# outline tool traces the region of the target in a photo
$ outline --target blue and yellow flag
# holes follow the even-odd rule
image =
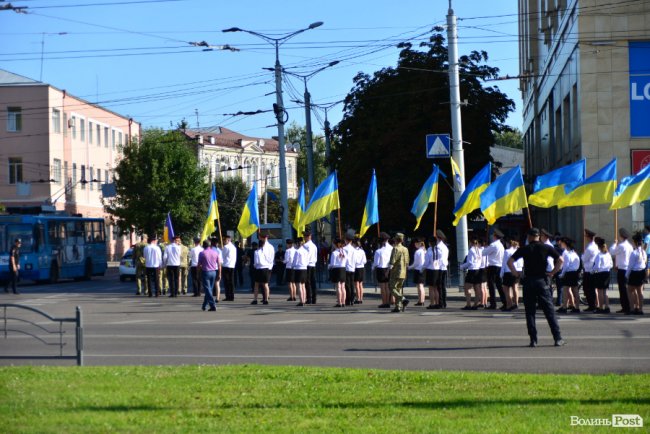
[[[612,161],[581,183],[573,184],[567,184],[565,187],[566,196],[558,203],[558,208],[603,204],[612,204],[617,182],[616,157]]]
[[[650,199],[650,165],[647,165],[636,174],[631,176],[626,177],[621,180],[614,194],[614,197],[610,209],[612,210],[624,208],[643,201]]]
[[[453,211],[455,218],[453,222],[453,226],[457,226],[461,218],[476,209],[481,208],[481,201],[480,196],[490,184],[491,178],[491,163],[489,163],[481,169],[468,184],[458,201]]]
[[[332,211],[340,208],[336,170],[326,178],[316,189],[313,193],[306,211],[303,215],[301,221],[301,225],[305,226],[312,222],[329,215]]]
[[[259,229],[259,218],[258,197],[256,183],[255,181],[243,209],[241,217],[239,221],[237,229],[243,238],[247,238]]]
[[[300,226],[300,222],[305,211],[305,192],[304,179],[301,179],[301,188],[299,194],[298,200],[296,205],[295,214],[293,225],[296,231],[298,237],[302,237],[303,233],[304,226]]]
[[[556,205],[566,196],[565,189],[566,184],[580,183],[584,181],[586,176],[586,163],[584,159],[554,170],[546,174],[537,177],[533,187],[533,193],[528,198],[528,204],[543,208],[548,208]]]
[[[481,210],[489,225],[493,225],[499,217],[515,212],[528,207],[527,198],[520,166],[518,165],[497,178],[480,196],[481,206]]]
[[[215,220],[219,219],[218,203],[217,198],[216,188],[214,184],[212,184],[212,189],[208,212],[204,225],[201,236],[201,242],[208,238],[216,229]]]
[[[454,157],[450,157],[451,168],[452,174],[456,182],[457,182],[460,186],[462,177],[461,179],[460,169],[459,167],[453,158]]]
[[[416,218],[416,224],[414,230],[417,230],[420,224],[422,218],[425,213],[429,203],[437,201],[438,191],[438,186],[439,170],[438,166],[434,164],[432,173],[424,184],[414,202],[412,207],[411,212]]]
[[[163,232],[163,241],[166,243],[170,243],[174,238],[174,232],[171,219],[170,213],[168,212]]]
[[[379,222],[378,204],[377,183],[375,171],[373,168],[373,171],[371,181],[368,191],[361,224],[359,237],[363,237],[368,228],[374,224]]]

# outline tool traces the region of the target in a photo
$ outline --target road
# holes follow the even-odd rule
[[[458,297],[452,297],[451,307],[443,311],[432,311],[410,306],[405,313],[397,314],[377,307],[372,288],[363,305],[336,309],[333,295],[328,291],[321,296],[317,305],[301,307],[286,301],[287,293],[279,292],[272,296],[270,304],[251,306],[249,293],[237,293],[235,302],[220,302],[217,312],[202,312],[200,299],[189,296],[152,298],[135,296],[132,282],[120,283],[115,274],[87,282],[64,282],[54,285],[28,285],[21,287],[22,295],[0,293],[0,303],[17,303],[38,308],[54,316],[74,316],[75,306],[82,308],[84,332],[84,364],[89,365],[241,364],[246,363],[421,370],[465,370],[507,372],[582,373],[629,373],[650,372],[650,316],[598,315],[585,313],[560,317],[560,324],[568,346],[555,348],[543,315],[538,314],[539,348],[529,349],[523,311],[503,313],[498,311],[461,311],[462,303]],[[70,365],[70,360],[26,359],[17,357],[59,354],[56,345],[45,345],[23,333],[10,332],[5,340],[0,333],[0,365],[27,364]],[[50,344],[59,340],[55,335],[46,336],[44,329],[50,330],[59,328],[42,317],[13,310],[10,316],[33,321],[36,325],[14,320],[8,321],[8,328],[32,333]],[[74,327],[67,325],[65,354],[74,355]]]

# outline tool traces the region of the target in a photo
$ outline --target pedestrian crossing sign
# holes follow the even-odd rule
[[[427,158],[449,158],[450,154],[450,138],[449,134],[427,134],[426,137],[426,150]]]

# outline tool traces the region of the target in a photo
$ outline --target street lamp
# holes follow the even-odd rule
[[[307,164],[308,186],[310,197],[313,195],[315,186],[314,181],[313,145],[312,139],[311,116],[311,105],[310,94],[307,85],[307,81],[316,74],[339,63],[340,61],[336,60],[308,74],[299,74],[291,72],[285,70],[284,72],[290,75],[303,79],[305,91],[304,92],[305,115],[306,123],[306,148]],[[312,234],[316,234],[314,222],[311,222],[310,227]]]
[[[289,208],[288,203],[288,191],[286,171],[286,155],[284,131],[284,124],[286,120],[284,116],[285,111],[284,109],[282,93],[282,68],[279,59],[279,46],[294,36],[306,31],[319,27],[324,23],[319,21],[311,24],[307,27],[279,37],[273,37],[253,31],[235,27],[224,29],[223,32],[244,32],[261,38],[275,46],[275,62],[276,102],[274,110],[277,121],[278,131],[279,153],[279,167],[280,187],[282,216],[281,220],[282,228],[282,238],[285,239],[291,238],[291,228],[289,224],[288,213]]]

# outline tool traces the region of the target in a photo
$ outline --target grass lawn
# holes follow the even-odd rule
[[[644,419],[646,430],[650,423],[650,375],[548,375],[458,372],[382,371],[378,370],[246,365],[232,366],[192,366],[167,367],[0,367],[0,433],[175,432],[341,432],[356,431],[401,433],[410,432],[504,432],[512,433],[610,431],[611,427],[570,427],[570,415],[586,418],[611,418],[611,414],[640,414]]]

